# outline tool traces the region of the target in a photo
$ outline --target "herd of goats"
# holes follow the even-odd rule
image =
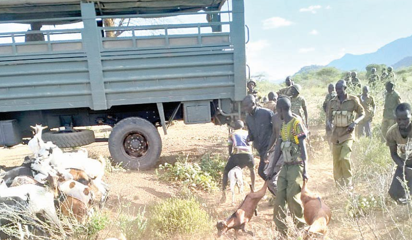
[[[35,136],[27,144],[34,155],[25,157],[23,164],[17,167],[9,168],[4,168],[0,175],[0,239],[27,239],[33,236],[42,236],[46,239],[57,233],[50,229],[58,229],[57,234],[63,238],[67,235],[61,217],[74,218],[81,224],[85,224],[96,208],[101,208],[107,200],[108,192],[108,185],[101,181],[105,172],[106,162],[104,158],[94,159],[90,158],[86,149],[81,149],[76,152],[64,152],[57,146],[51,142],[43,142],[42,137],[42,132],[46,127],[37,124],[34,128]],[[39,221],[48,223],[49,228],[40,226]],[[15,219],[22,219],[27,221],[19,221]]]

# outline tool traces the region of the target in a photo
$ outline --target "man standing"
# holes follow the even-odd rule
[[[364,118],[364,111],[357,97],[346,93],[347,86],[345,80],[339,80],[336,84],[336,88],[337,96],[331,100],[328,109],[328,120],[327,124],[330,129],[332,129],[332,133],[331,140],[333,144],[333,169],[334,179],[337,184],[343,186],[352,186],[352,176],[350,154],[351,156],[352,146],[355,138],[354,133],[355,126]],[[355,113],[357,114],[355,119]]]
[[[273,167],[270,170],[268,176],[269,178],[275,173],[273,169],[280,157],[283,156],[284,162],[283,166],[279,173],[277,190],[274,208],[274,221],[278,230],[282,233],[283,236],[287,236],[288,229],[285,223],[286,213],[286,204],[287,204],[292,215],[294,222],[298,228],[302,228],[304,226],[302,202],[300,198],[301,188],[304,180],[308,179],[307,172],[307,154],[305,142],[306,134],[306,129],[300,117],[293,115],[291,109],[291,101],[287,98],[282,98],[278,100],[277,106],[277,110],[283,122],[280,132],[280,137],[277,142],[275,150]]]
[[[357,72],[352,72],[351,75],[351,84],[352,88],[358,88],[360,89],[362,85],[361,82],[357,76]]]
[[[264,103],[263,107],[268,109],[274,112],[276,112],[276,105],[277,97],[278,97],[276,93],[272,92],[269,92],[268,97],[268,101],[265,103]]]
[[[294,84],[293,79],[289,76],[285,79],[285,83],[287,87],[285,88],[280,89],[277,94],[280,96],[291,96],[291,92],[290,94],[291,88]]]
[[[322,106],[324,111],[326,115],[327,116],[328,116],[327,112],[328,106],[330,102],[330,100],[336,97],[335,87],[332,83],[328,85],[328,93],[326,96]],[[331,139],[332,129],[328,128],[326,123],[326,137],[330,147],[331,149]]]
[[[371,124],[373,118],[375,114],[376,108],[375,102],[373,96],[369,96],[369,88],[368,86],[364,86],[362,90],[363,92],[360,96],[359,94],[359,99],[361,104],[364,109],[365,115],[364,119],[359,123],[358,130],[358,137],[366,136],[370,138],[372,137]]]
[[[382,82],[386,82],[387,80],[388,74],[385,68],[382,69],[381,80]]]
[[[396,76],[393,70],[393,67],[389,66],[388,69],[387,77],[386,80],[389,81],[396,82]]]
[[[382,127],[382,135],[384,139],[386,135],[389,128],[396,123],[395,119],[395,115],[394,113],[395,109],[400,103],[401,98],[400,97],[397,91],[394,90],[394,89],[395,83],[388,81],[385,86],[386,90],[384,107],[382,124],[381,129]]]
[[[352,81],[351,76],[351,72],[347,72],[345,77],[344,80],[348,83],[346,84],[350,85]]]
[[[243,99],[242,104],[242,109],[247,115],[246,120],[246,124],[249,132],[248,137],[248,141],[253,141],[253,146],[259,152],[260,160],[258,171],[259,176],[263,179],[266,179],[264,172],[265,163],[268,149],[269,149],[270,140],[272,135],[272,117],[274,113],[268,109],[257,107],[254,96],[248,95]]]
[[[369,78],[369,84],[370,86],[374,86],[378,83],[380,82],[380,78],[378,74],[376,74],[376,68],[372,68],[371,70],[371,74]]]
[[[308,123],[308,115],[306,106],[306,102],[304,98],[300,95],[301,90],[301,86],[297,84],[293,85],[291,88],[290,94],[291,92],[291,99],[290,97],[291,103],[291,109],[292,113],[297,115],[298,116],[302,119],[305,119],[305,121],[304,123],[307,129]]]
[[[404,204],[408,203],[409,196],[407,196],[407,192],[411,193],[412,189],[412,135],[411,112],[411,106],[405,102],[397,106],[395,111],[396,119],[396,124],[389,129],[386,136],[387,145],[390,150],[391,156],[396,165],[396,169],[394,175],[389,191],[389,196],[399,203]],[[405,189],[404,185],[406,183],[407,191]]]
[[[254,161],[252,153],[252,149],[247,140],[248,132],[243,130],[244,124],[241,120],[236,120],[234,124],[234,129],[233,133],[229,137],[228,145],[229,151],[230,156],[224,170],[222,184],[222,196],[221,201],[222,203],[226,201],[226,194],[225,192],[228,181],[228,172],[237,165],[242,169],[247,166],[249,168],[252,185],[252,188],[254,188],[255,180],[254,165]]]

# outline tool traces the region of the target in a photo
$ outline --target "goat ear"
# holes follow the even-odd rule
[[[32,126],[29,126],[33,129],[36,130],[36,127]]]
[[[43,130],[48,128],[48,126],[45,126],[40,128],[43,129]]]
[[[72,182],[71,182],[69,186],[70,188],[74,188],[76,184],[74,181]]]
[[[83,192],[85,195],[89,195],[90,192],[88,188],[85,188]]]

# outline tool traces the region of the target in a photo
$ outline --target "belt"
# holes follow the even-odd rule
[[[284,165],[303,165],[303,161],[294,161],[292,162],[284,162]]]

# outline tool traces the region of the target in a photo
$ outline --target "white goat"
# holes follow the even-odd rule
[[[39,213],[43,213],[46,218],[59,227],[61,233],[64,235],[64,230],[59,219],[58,218],[54,204],[54,195],[55,195],[53,187],[55,183],[51,183],[52,187],[50,188],[46,188],[35,185],[30,184],[7,188],[6,185],[1,184],[0,193],[0,197],[4,198],[7,197],[19,197],[24,201],[28,201],[28,210],[34,214]]]
[[[33,129],[34,129],[35,134],[33,138],[28,142],[28,145],[30,149],[34,154],[34,156],[38,156],[37,155],[42,148],[44,147],[45,143],[42,139],[42,131],[47,128],[48,128],[47,126],[43,127],[42,127],[41,123],[40,125],[36,124],[33,128],[33,126],[29,126]]]
[[[243,193],[243,176],[242,169],[238,166],[236,166],[230,170],[228,174],[228,178],[230,182],[230,187],[232,194],[232,206],[234,203],[235,187],[237,184],[240,193]]]

